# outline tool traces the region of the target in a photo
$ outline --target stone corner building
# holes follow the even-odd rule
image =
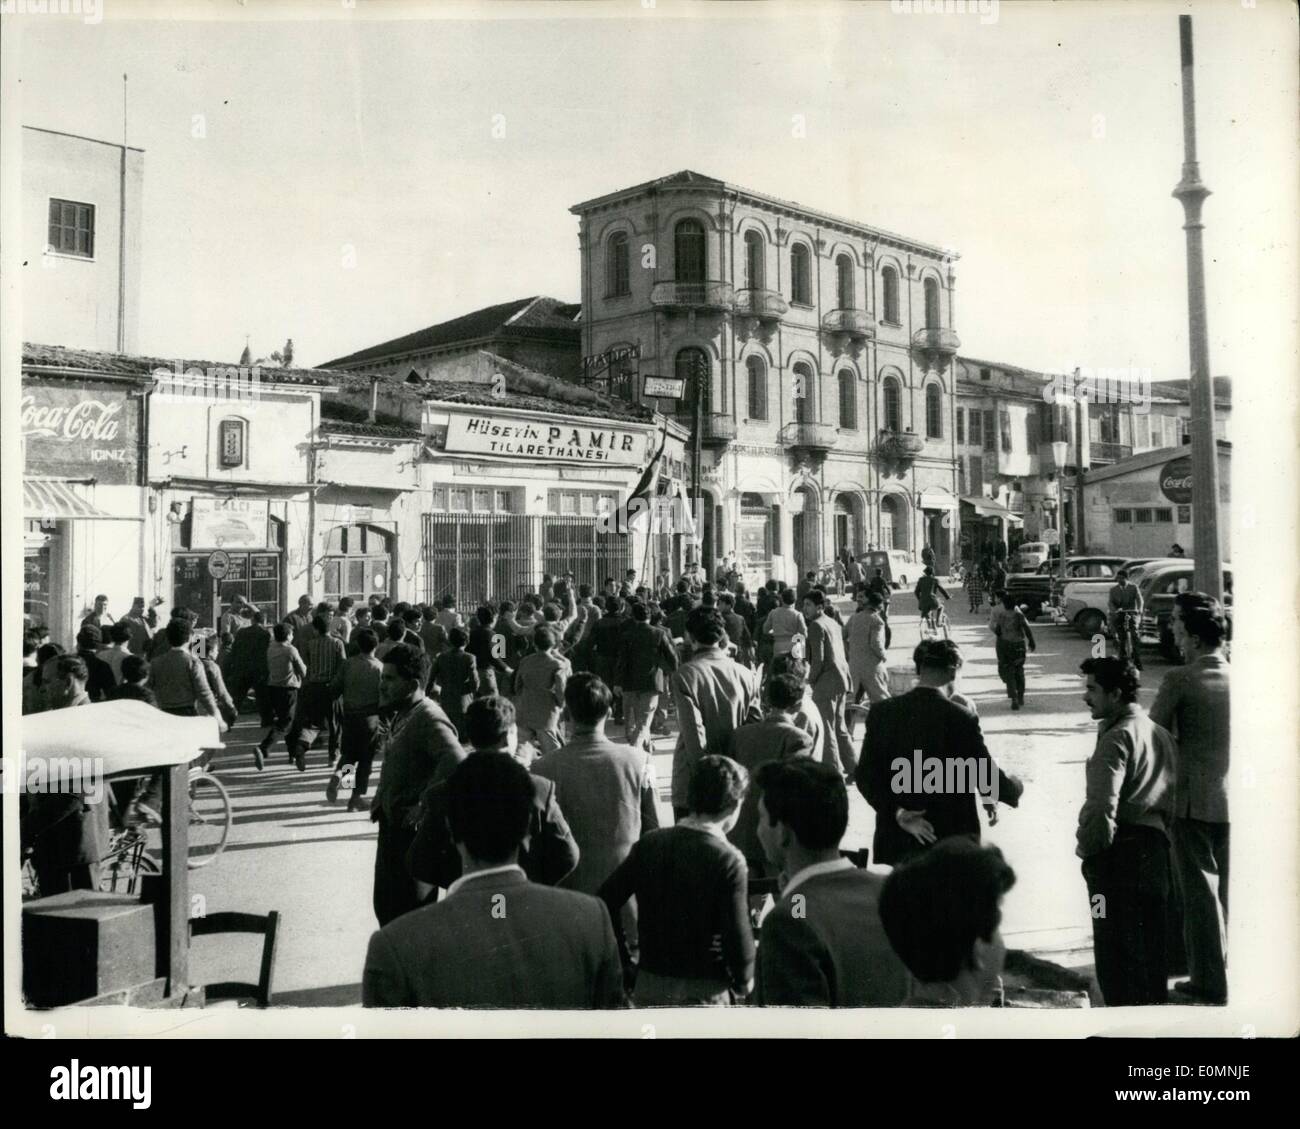
[[[928,542],[945,570],[958,543],[959,504],[954,427],[954,252],[687,171],[578,203],[571,210],[580,218],[582,354],[590,357],[621,346],[639,347],[639,373],[686,379],[684,400],[655,402],[695,434],[695,395],[701,396],[702,555],[705,567],[734,550],[747,574],[791,579],[847,550],[899,549],[915,558]],[[641,381],[627,380],[626,395],[640,398]]]

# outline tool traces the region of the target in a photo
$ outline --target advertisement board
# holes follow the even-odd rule
[[[268,518],[268,501],[264,499],[196,497],[192,501],[191,548],[196,549],[259,549],[267,547]]]
[[[647,461],[648,437],[646,433],[629,429],[567,422],[557,423],[499,415],[453,415],[448,424],[445,447],[448,452],[464,452],[550,462],[596,465],[643,465]]]
[[[101,484],[131,485],[139,482],[139,424],[140,402],[125,388],[89,381],[38,383],[24,380],[20,405],[20,420],[24,451],[25,474],[57,478],[94,478]]]

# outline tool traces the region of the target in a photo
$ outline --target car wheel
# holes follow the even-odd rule
[[[1080,635],[1086,639],[1090,639],[1099,633],[1103,633],[1104,617],[1101,612],[1094,609],[1081,612],[1076,618],[1075,625]]]

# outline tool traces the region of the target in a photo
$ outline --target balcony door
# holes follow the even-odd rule
[[[687,219],[681,221],[676,225],[674,234],[675,264],[675,281],[679,283],[703,283],[706,278],[706,248],[704,227],[698,220]]]
[[[938,281],[932,278],[926,278],[924,285],[925,307],[925,324],[927,329],[937,329],[941,326],[939,287]]]

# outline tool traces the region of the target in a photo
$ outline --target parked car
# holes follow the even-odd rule
[[[1183,659],[1174,641],[1171,623],[1175,597],[1180,593],[1193,590],[1194,565],[1190,559],[1176,559],[1150,567],[1145,571],[1138,586],[1143,602],[1143,610],[1139,625],[1139,640],[1142,645],[1158,647],[1163,657],[1172,663],[1180,663]],[[1228,623],[1228,639],[1231,639],[1233,588],[1231,563],[1225,562],[1223,574],[1224,608]]]
[[[1115,575],[1122,569],[1128,571],[1130,581],[1137,587],[1148,568],[1156,564],[1179,563],[1179,558],[1087,558],[1098,561],[1112,562],[1108,573],[1099,568],[1096,575],[1067,579],[1054,601],[1057,623],[1074,627],[1083,638],[1091,638],[1097,634],[1108,635],[1109,592],[1115,583]]]
[[[1014,567],[1012,571],[1019,573],[1027,573],[1035,570],[1049,559],[1049,547],[1045,542],[1035,541],[1021,544],[1014,554]]]
[[[1106,574],[1104,570],[1112,568],[1120,559],[1115,557],[1079,557],[1068,557],[1063,563],[1057,558],[1042,561],[1033,572],[1011,574],[1007,580],[1007,590],[1011,593],[1016,604],[1025,608],[1027,616],[1031,619],[1037,618],[1048,606],[1053,604],[1053,596],[1060,582],[1060,576],[1079,577]]]

